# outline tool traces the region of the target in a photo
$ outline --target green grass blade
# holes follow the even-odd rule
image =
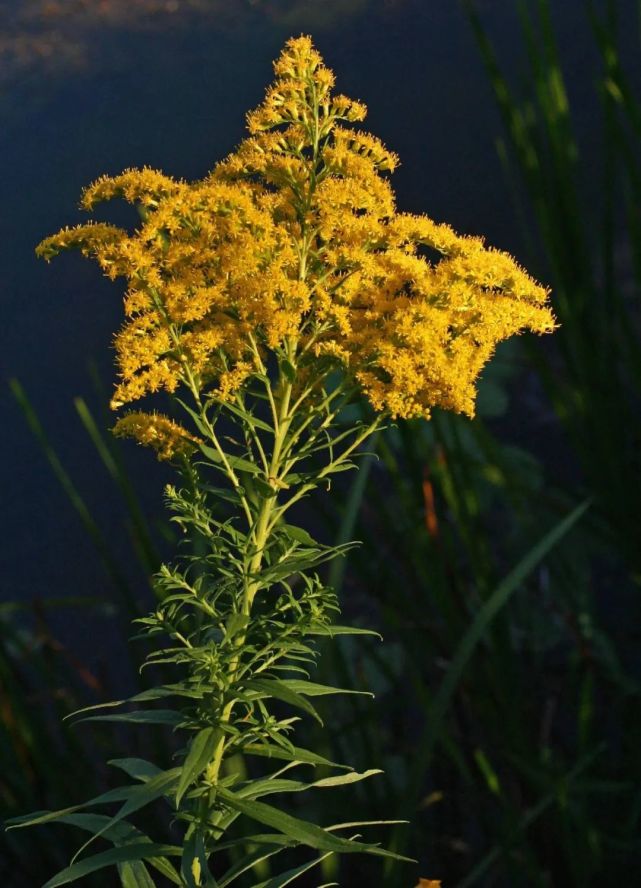
[[[150,574],[156,571],[160,562],[160,557],[154,546],[140,503],[115,447],[104,438],[84,399],[76,397],[74,404],[79,417],[109,474],[116,483],[122,493],[128,509],[137,549],[140,555],[145,571]]]
[[[51,444],[33,406],[18,379],[12,379],[9,384],[12,392],[22,411],[31,430],[41,447],[56,477],[66,494],[97,549],[113,582],[119,593],[128,613],[138,616],[138,608],[128,582],[120,568],[94,518]]]
[[[360,461],[359,470],[355,475],[351,485],[347,499],[342,512],[341,520],[335,542],[336,546],[346,544],[351,540],[367,486],[367,483],[371,469],[376,458],[375,453],[371,452]],[[338,558],[331,562],[328,577],[328,584],[338,593],[342,587],[346,565],[346,559]],[[369,451],[375,451],[382,430],[377,430],[368,442]]]
[[[559,796],[562,791],[567,789],[577,776],[586,770],[603,750],[602,746],[581,759],[571,771],[560,781],[558,786],[544,797],[521,818],[514,831],[511,842],[515,842],[554,802]],[[455,888],[472,888],[487,871],[507,848],[495,845],[461,882]]]
[[[273,877],[252,887],[254,888],[281,888],[294,882],[297,878],[320,864],[331,855],[327,853],[308,863],[299,866],[277,876]]]
[[[522,559],[497,587],[482,606],[457,647],[445,677],[426,715],[426,729],[416,753],[407,784],[415,805],[424,782],[424,777],[443,728],[446,715],[464,672],[471,658],[493,621],[527,577],[579,520],[589,507],[590,500],[579,505],[544,536]],[[391,846],[395,849],[403,849],[403,840],[398,831]],[[411,802],[407,798],[402,806],[405,813],[410,809]]]
[[[527,577],[579,520],[590,506],[590,500],[582,503],[563,519],[534,546],[496,588],[481,608],[459,644],[430,710],[427,736],[427,740],[419,757],[421,765],[430,756],[439,735],[444,718],[459,684],[463,673],[473,654],[492,622]]]

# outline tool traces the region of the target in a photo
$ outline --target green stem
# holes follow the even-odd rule
[[[276,495],[261,495],[261,501],[253,531],[253,551],[246,565],[246,576],[241,613],[249,618],[254,598],[259,588],[259,582],[255,579],[261,568],[269,537],[274,525],[270,521],[276,502]],[[274,443],[269,468],[270,479],[276,479],[279,473],[282,450],[292,418],[289,411],[293,383],[284,380],[281,374],[279,384],[282,394],[279,402],[274,400],[277,411],[278,422],[274,431]],[[216,786],[222,764],[225,747],[225,734],[221,733],[207,772],[208,780]],[[235,643],[237,652],[230,663],[229,684],[234,684],[240,664],[240,654],[246,639],[246,630],[238,634]],[[219,723],[224,725],[230,722],[235,703],[233,699],[226,703],[220,717]],[[287,350],[288,358],[293,355],[295,348],[294,344],[290,343]],[[209,798],[211,804],[215,797],[215,788]]]
[[[337,470],[358,447],[372,434],[381,427],[383,419],[379,414],[371,424],[366,427],[338,457],[330,462],[322,469],[317,474],[314,482],[308,482],[302,485],[297,492],[293,494],[289,499],[275,510],[275,521],[280,520],[285,513],[297,502],[313,489],[317,486],[317,482],[325,478]]]
[[[276,392],[273,391],[256,342],[251,336],[250,341],[257,367],[265,379],[265,388],[271,409],[274,427],[273,448],[269,461],[261,446],[260,454],[265,466],[269,462],[267,482],[273,486],[273,494],[261,493],[255,523],[248,504],[242,499],[250,524],[251,550],[245,563],[245,578],[241,614],[249,618],[254,599],[260,587],[258,577],[267,549],[270,535],[285,510],[315,485],[303,484],[298,494],[294,494],[285,506],[278,506],[278,483],[281,479],[283,464],[287,465],[290,452],[298,441],[307,423],[290,435],[291,426],[295,415],[308,395],[307,391],[291,405],[293,386],[290,372],[286,377],[281,366]],[[307,196],[300,209],[301,239],[298,246],[299,280],[305,280],[308,273],[308,256],[313,235],[307,231],[307,221],[316,185],[316,172],[319,150],[319,115],[318,98],[312,82],[313,130],[313,161]],[[205,414],[194,378],[188,375],[188,382],[199,407],[202,418],[231,481],[238,490],[240,486]],[[225,733],[221,732],[206,776],[213,785],[209,798],[210,808],[213,803],[226,745]],[[319,474],[320,479],[333,471],[379,424],[377,420],[364,434],[357,436],[339,459],[331,461]],[[229,687],[236,679],[241,663],[241,653],[248,635],[245,628],[235,638],[236,653],[230,662]],[[292,337],[285,342],[285,361],[295,370],[298,341]],[[230,723],[236,701],[232,699],[225,704],[219,722],[222,726]],[[331,413],[320,426],[330,425]]]

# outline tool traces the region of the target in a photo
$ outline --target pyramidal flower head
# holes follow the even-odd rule
[[[91,211],[101,201],[120,197],[138,206],[143,222],[132,232],[96,222],[64,230],[42,242],[37,251],[46,259],[71,246],[95,258],[109,278],[126,278],[125,323],[115,338],[119,380],[111,404],[116,408],[159,390],[172,392],[186,382],[225,402],[265,367],[266,356],[295,342],[301,371],[321,375],[340,368],[376,410],[397,417],[428,417],[434,406],[473,415],[477,378],[499,342],[521,331],[550,332],[555,325],[545,291],[507,254],[485,246],[482,238],[463,236],[425,216],[398,212],[388,176],[399,160],[377,137],[356,128],[367,114],[364,104],[333,92],[334,77],[307,36],[289,39],[274,66],[276,76],[262,103],[247,116],[249,136],[203,180],[187,183],[146,168],[100,179],[83,193],[82,206]],[[139,414],[119,429],[150,440]]]

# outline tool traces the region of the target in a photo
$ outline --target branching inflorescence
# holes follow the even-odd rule
[[[113,431],[151,447],[180,472],[181,486],[167,488],[167,502],[186,537],[182,557],[155,577],[160,605],[141,622],[144,635],[158,644],[146,660],[172,670],[172,680],[135,697],[137,720],[170,725],[185,742],[174,768],[132,758],[115,762],[134,782],[77,808],[23,818],[16,826],[56,820],[74,824],[113,843],[113,850],[82,857],[47,884],[52,888],[107,865],[118,865],[122,885],[154,885],[151,871],[180,886],[226,886],[251,876],[253,864],[297,845],[321,852],[298,867],[301,873],[329,854],[359,851],[382,855],[390,853],[349,834],[364,824],[318,827],[261,800],[268,795],[353,782],[376,772],[356,773],[293,744],[294,712],[318,718],[311,698],[340,691],[311,682],[315,638],[361,631],[331,624],[338,605],[316,569],[346,549],[317,544],[306,531],[289,523],[292,506],[352,463],[361,445],[386,418],[428,417],[434,406],[473,415],[476,379],[499,341],[526,328],[543,333],[555,327],[544,290],[509,257],[424,216],[398,213],[386,174],[398,160],[377,138],[353,128],[367,113],[363,104],[333,93],[334,79],[307,36],[290,40],[275,65],[276,79],[262,104],[248,116],[249,137],[204,180],[189,184],[146,168],[100,179],[84,192],[82,204],[89,211],[102,201],[120,197],[138,207],[142,222],[133,233],[100,222],[64,229],[37,247],[45,259],[72,247],[96,259],[109,278],[126,277],[125,324],[115,337],[119,378],[111,405],[116,409],[161,390],[170,394],[177,418],[142,411],[123,413]],[[180,845],[154,843],[129,822],[136,810],[164,798],[182,828]],[[307,783],[290,775],[305,767],[322,767],[334,775]],[[122,805],[114,816],[79,813],[80,809],[118,801]],[[344,408],[359,398],[366,405],[360,421],[347,420]],[[224,873],[225,851],[240,848],[245,856]],[[241,754],[248,763],[249,778],[228,765]],[[273,831],[251,836],[243,825],[251,820]],[[154,708],[163,699],[175,701],[171,709]],[[276,771],[263,767],[270,759],[281,763]]]

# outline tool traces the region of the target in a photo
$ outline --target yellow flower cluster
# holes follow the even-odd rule
[[[484,247],[480,238],[458,236],[447,225],[438,225],[426,217],[402,214],[376,219],[369,212],[359,216],[343,204],[341,212],[330,212],[326,236],[333,266],[342,270],[324,281],[324,311],[332,320],[332,332],[316,348],[336,354],[350,367],[375,408],[401,417],[428,416],[433,405],[473,415],[476,379],[498,342],[525,328],[541,333],[552,330],[555,322],[546,304],[547,293],[506,254]],[[420,253],[425,247],[443,257],[434,263]]]
[[[156,452],[159,460],[170,460],[176,457],[188,457],[202,441],[188,432],[185,428],[162,414],[138,412],[131,412],[126,414],[117,421],[113,429],[115,437],[132,438],[140,444],[152,447]]]
[[[428,416],[434,406],[473,414],[476,379],[499,341],[525,329],[543,333],[555,328],[545,291],[506,254],[483,246],[482,239],[462,236],[424,216],[398,213],[390,183],[382,174],[395,168],[398,160],[376,137],[349,127],[366,116],[363,104],[333,93],[334,78],[307,36],[290,40],[275,65],[276,78],[259,107],[248,115],[249,137],[205,179],[188,185],[146,168],[99,180],[84,193],[82,206],[91,210],[99,201],[119,196],[139,206],[143,222],[133,234],[108,225],[92,224],[64,230],[38,247],[45,259],[70,246],[95,257],[109,277],[124,276],[130,285],[125,300],[126,322],[115,341],[120,378],[112,403],[116,407],[162,388],[172,393],[181,382],[204,387],[223,400],[231,397],[262,364],[266,353],[292,342],[308,361],[328,354],[359,385],[375,409],[400,417]]]
[[[212,179],[192,185],[177,182],[146,169],[99,181],[83,194],[83,205],[92,206],[99,200],[120,196],[141,206],[146,220],[132,236],[115,227],[92,223],[63,231],[41,243],[37,251],[47,259],[64,248],[75,247],[96,258],[108,277],[126,276],[130,285],[125,298],[126,323],[114,338],[120,379],[111,403],[116,408],[162,388],[172,393],[188,374],[201,385],[215,379],[222,395],[242,384],[252,366],[246,363],[252,332],[269,347],[274,347],[287,335],[296,334],[302,312],[309,310],[309,287],[298,279],[297,249],[287,230],[276,224],[272,213],[273,195],[259,192],[251,183],[230,184]]]

